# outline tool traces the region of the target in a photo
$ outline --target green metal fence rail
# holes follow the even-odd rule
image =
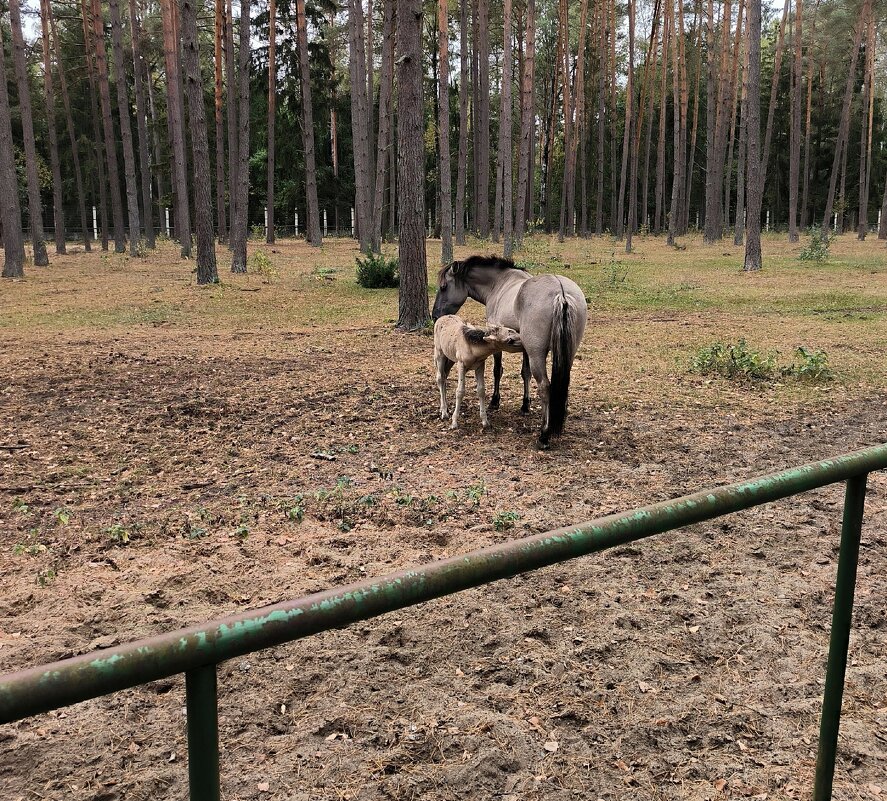
[[[887,468],[887,446],[876,447],[506,543],[388,575],[73,658],[0,676],[0,723],[5,723],[181,673],[186,674],[190,793],[192,801],[219,800],[219,763],[216,665],[225,660],[501,579],[842,481],[847,483],[813,801],[827,801],[831,797],[867,477],[869,472]]]

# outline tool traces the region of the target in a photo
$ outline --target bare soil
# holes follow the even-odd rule
[[[472,388],[459,432],[437,420],[428,336],[396,334],[384,320],[395,295],[361,295],[343,272],[328,279],[300,246],[279,246],[282,279],[197,291],[187,265],[166,255],[127,270],[73,256],[22,284],[3,283],[0,308],[16,315],[0,354],[0,672],[44,663],[518,537],[882,442],[885,435],[883,269],[869,301],[851,303],[846,320],[799,313],[756,318],[754,309],[592,306],[589,331],[574,370],[566,434],[548,454],[532,449],[540,409],[520,416],[519,358],[507,358],[502,410],[492,414],[494,431],[481,433]],[[812,782],[843,498],[841,487],[832,487],[251,655],[219,666],[223,797],[230,801],[407,799],[809,799]],[[0,799],[185,799],[187,787],[183,678],[176,677],[0,727]],[[836,799],[887,798],[887,476],[870,476],[835,786]],[[818,336],[839,376],[816,386],[735,384],[686,371],[688,346],[754,330],[784,349]],[[166,311],[153,315],[148,287],[157,286]],[[342,246],[323,257],[343,265],[354,253]],[[140,298],[137,315],[123,315],[126,296]],[[273,316],[290,303],[300,320]],[[226,317],[217,312],[212,292],[222,292]],[[696,279],[716,290],[718,273]]]

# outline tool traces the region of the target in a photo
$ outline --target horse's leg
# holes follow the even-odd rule
[[[500,382],[503,371],[502,362],[502,352],[496,352],[493,354],[494,366],[494,384],[493,393],[488,408],[491,410],[498,410],[500,406]]]
[[[445,420],[448,416],[448,407],[446,399],[446,382],[451,364],[445,356],[440,355],[435,358],[436,365],[437,385],[439,389],[440,397],[440,419]]]
[[[529,387],[531,374],[529,356],[525,351],[523,357],[521,374],[523,381],[523,400],[520,412],[524,415],[529,414],[530,408]]]
[[[464,363],[460,362],[457,367],[458,371],[458,382],[456,391],[454,412],[452,416],[451,429],[456,429],[458,426],[458,420],[465,391],[465,374],[466,372]]]
[[[542,424],[537,444],[538,449],[547,450],[550,445],[549,414],[549,393],[550,383],[546,369],[546,362],[547,352],[543,351],[528,354],[529,367],[537,386],[539,398],[542,406]]]
[[[488,429],[489,425],[485,395],[485,382],[484,384],[485,363],[482,362],[475,370],[477,392],[478,396],[481,422],[484,429]]]

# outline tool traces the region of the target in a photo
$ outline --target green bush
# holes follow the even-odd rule
[[[699,348],[690,361],[690,370],[705,375],[715,375],[734,380],[772,380],[777,378],[803,380],[813,382],[830,380],[835,376],[828,364],[828,356],[824,350],[810,350],[800,345],[794,352],[795,358],[790,365],[780,367],[777,361],[778,351],[764,353],[749,347],[745,339],[740,338],[736,344],[716,342],[711,345]]]
[[[800,252],[798,259],[805,261],[822,262],[828,259],[829,253],[829,248],[833,237],[826,232],[824,233],[821,228],[813,228],[811,232],[809,244]]]
[[[356,279],[359,286],[369,289],[394,288],[399,287],[398,260],[393,258],[388,258],[380,254],[371,254],[363,258],[357,256],[356,263]]]
[[[770,379],[776,374],[776,353],[764,354],[750,348],[744,338],[740,338],[735,345],[716,342],[709,346],[700,348],[690,361],[690,370],[705,375],[715,374],[728,378],[755,379]]]
[[[257,250],[248,258],[248,273],[255,274],[261,277],[268,283],[272,283],[280,277],[280,272],[266,253],[261,250]]]

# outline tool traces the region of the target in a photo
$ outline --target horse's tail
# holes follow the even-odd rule
[[[551,378],[549,392],[549,414],[548,425],[550,434],[556,436],[562,432],[567,412],[567,401],[573,357],[573,338],[572,333],[574,312],[563,292],[556,299],[550,343],[552,358]]]

